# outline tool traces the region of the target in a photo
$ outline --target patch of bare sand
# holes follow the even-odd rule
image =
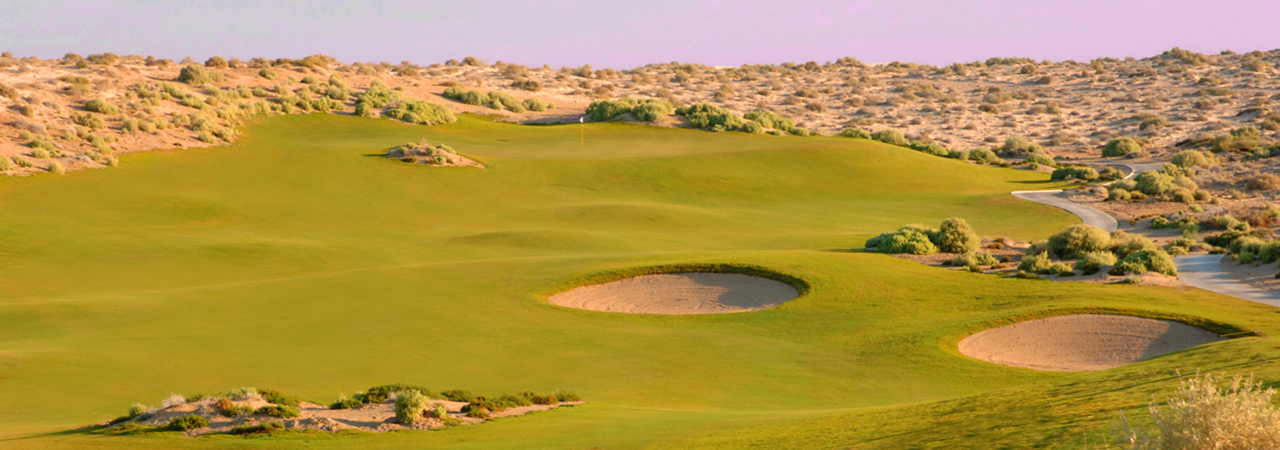
[[[1219,264],[1228,277],[1236,281],[1247,284],[1263,290],[1280,290],[1280,279],[1276,278],[1277,272],[1280,271],[1275,263],[1267,264],[1258,262],[1246,264],[1241,264],[1231,260],[1231,258],[1224,258]]]
[[[584,286],[551,296],[549,302],[560,306],[598,311],[623,313],[680,315],[685,314],[711,314],[761,310],[775,307],[798,296],[799,292],[789,284],[763,277],[732,273],[674,273],[643,275],[607,283]]]
[[[1049,371],[1088,371],[1109,369],[1208,343],[1224,340],[1216,333],[1179,322],[1119,315],[1077,314],[1031,320],[983,331],[967,337],[959,343],[959,351],[966,356],[1003,365]]]
[[[168,407],[114,426],[119,426],[129,423],[161,427],[166,425],[176,418],[190,414],[201,415],[209,420],[210,426],[189,431],[185,434],[192,436],[214,433],[226,433],[239,426],[264,424],[270,422],[278,422],[286,429],[334,432],[346,430],[356,430],[379,433],[397,430],[416,429],[430,429],[448,426],[441,419],[425,417],[411,425],[403,425],[395,421],[394,399],[380,403],[364,405],[358,408],[334,410],[319,404],[300,402],[298,418],[279,418],[263,415],[246,415],[233,418],[220,415],[211,400]],[[469,417],[460,410],[468,403],[443,400],[431,400],[425,410],[430,411],[438,404],[444,405],[450,417],[463,425],[483,423],[486,419]],[[490,413],[490,419],[520,416],[531,412],[548,410],[563,406],[572,406],[583,402],[564,402],[550,405],[535,405],[511,408]],[[271,404],[259,399],[234,402],[239,406],[248,406],[254,409]]]

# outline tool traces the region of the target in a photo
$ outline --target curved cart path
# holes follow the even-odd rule
[[[1085,224],[1094,226],[1109,232],[1116,230],[1118,226],[1118,222],[1108,214],[1099,210],[1070,201],[1060,196],[1061,190],[1050,190],[1048,191],[1017,191],[1012,193],[1015,197],[1060,208],[1078,216]]]
[[[1259,289],[1248,284],[1239,282],[1230,278],[1221,268],[1220,262],[1225,255],[1213,254],[1204,255],[1186,255],[1175,257],[1174,261],[1178,268],[1180,280],[1192,286],[1217,293],[1273,306],[1280,307],[1280,293]]]
[[[1220,294],[1274,306],[1280,308],[1280,292],[1265,291],[1230,278],[1221,270],[1220,263],[1223,255],[1184,255],[1173,258],[1179,273],[1179,279],[1189,285]],[[1118,222],[1108,214],[1099,210],[1070,201],[1060,196],[1062,190],[1049,190],[1045,191],[1016,191],[1012,193],[1015,197],[1060,208],[1076,215],[1086,224],[1094,226],[1109,232],[1117,229]],[[1133,170],[1126,179],[1133,177],[1142,172],[1161,168],[1163,164],[1125,164]]]

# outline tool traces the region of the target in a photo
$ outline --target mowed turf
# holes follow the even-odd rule
[[[1280,324],[1273,309],[1198,291],[1016,280],[940,270],[883,255],[846,251],[873,234],[913,222],[931,224],[962,215],[984,234],[1037,239],[1077,220],[1063,211],[1009,197],[1008,191],[1049,187],[1043,174],[975,166],[861,140],[761,136],[593,123],[580,147],[578,126],[520,126],[467,117],[453,126],[425,127],[330,115],[272,117],[247,128],[244,139],[231,147],[127,155],[118,169],[0,181],[0,448],[696,448],[888,448],[946,442],[950,449],[1084,443],[1082,435],[1104,433],[1117,408],[1132,408],[1176,384],[1173,370],[1222,369],[1276,377],[1274,341],[1256,338],[1220,343],[1121,369],[1093,374],[1048,373],[996,366],[960,356],[953,346],[966,333],[1007,317],[1064,308],[1107,307],[1203,317],[1253,330]],[[134,401],[153,405],[170,393],[215,393],[242,386],[277,389],[327,404],[340,394],[394,381],[487,394],[564,389],[580,393],[588,405],[449,430],[355,436],[289,435],[266,438],[183,438],[174,433],[103,437],[69,429],[121,415]],[[775,310],[704,316],[635,316],[563,309],[544,299],[569,280],[608,270],[678,263],[749,263],[803,278],[813,285],[808,294]],[[489,169],[440,169],[406,165],[371,155],[424,136],[485,162]]]

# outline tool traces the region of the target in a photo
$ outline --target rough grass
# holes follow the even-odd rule
[[[0,365],[4,367],[0,435],[6,448],[226,448],[225,439],[188,439],[171,432],[106,437],[64,430],[108,419],[131,400],[255,383],[323,402],[385,380],[408,380],[430,386],[467,386],[477,392],[574,391],[591,401],[585,405],[444,432],[322,436],[286,433],[235,442],[241,448],[294,448],[304,439],[314,448],[715,448],[901,448],[939,441],[956,448],[1080,445],[1082,437],[1109,429],[1114,409],[1144,406],[1153,392],[1169,388],[1173,368],[1252,372],[1268,383],[1278,378],[1271,339],[1233,340],[1112,371],[1093,374],[1045,373],[994,365],[963,357],[953,346],[965,333],[1005,318],[1067,308],[1106,307],[1199,317],[1244,329],[1277,329],[1280,317],[1267,308],[1194,290],[1017,280],[946,271],[879,254],[846,251],[882,230],[962,216],[986,234],[1041,240],[1076,219],[1053,208],[1011,198],[1008,191],[1057,187],[1040,174],[978,166],[868,141],[832,138],[791,139],[616,124],[587,124],[585,148],[578,145],[579,125],[527,127],[465,117],[455,124],[425,128],[383,120],[318,115],[277,117],[249,126],[236,146],[126,154],[118,170],[0,179],[0,242],[6,262],[0,278]],[[800,278],[810,285],[805,297],[765,312],[705,316],[636,316],[557,308],[541,301],[544,293],[584,275],[686,264],[755,266]],[[371,156],[377,149],[424,138],[455,143],[484,161],[490,169],[422,170]]]

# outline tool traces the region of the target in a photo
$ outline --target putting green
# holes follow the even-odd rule
[[[963,357],[954,346],[962,337],[1012,316],[1094,306],[1196,316],[1253,329],[1280,323],[1272,309],[1199,291],[1017,280],[940,270],[883,255],[844,251],[880,231],[962,215],[983,234],[1038,239],[1076,220],[1065,211],[1012,198],[1009,191],[1053,187],[1042,174],[975,166],[862,140],[761,136],[611,124],[587,125],[585,148],[575,126],[519,126],[466,117],[450,126],[424,127],[333,115],[275,117],[247,127],[242,141],[229,147],[126,155],[118,169],[0,180],[0,440],[3,448],[408,448],[844,447],[897,448],[909,442],[950,442],[954,448],[991,448],[992,443],[1061,442],[1106,429],[1115,409],[1137,407],[1170,382],[1173,369],[1222,368],[1274,376],[1275,346],[1264,338],[1227,341],[1093,375],[1049,373],[1003,367]],[[572,389],[590,403],[583,406],[439,432],[354,436],[284,435],[264,439],[184,438],[175,435],[101,436],[66,430],[121,415],[131,402],[155,403],[170,393],[214,393],[241,386],[267,387],[323,402],[368,386],[395,382],[487,393]],[[811,291],[774,309],[741,314],[678,316],[611,314],[550,306],[547,296],[590,274],[647,266],[704,263],[753,265],[804,279]],[[485,162],[487,169],[418,167],[375,157],[390,146],[425,138]],[[1093,395],[1109,399],[1088,408],[1073,406]],[[1009,410],[1029,407],[1042,416]]]

